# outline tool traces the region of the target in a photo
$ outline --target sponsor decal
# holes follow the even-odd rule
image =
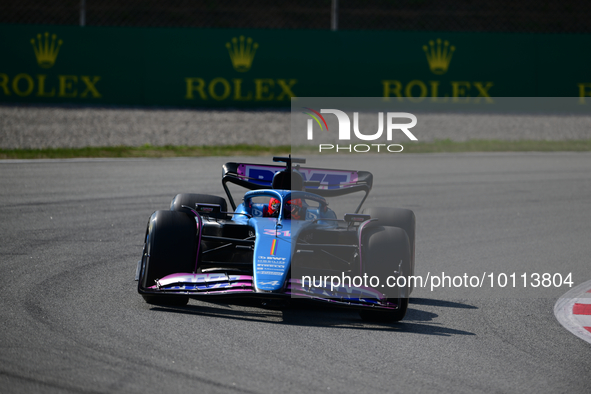
[[[294,87],[297,83],[297,79],[289,78],[245,78],[241,75],[234,76],[222,76],[209,79],[198,77],[185,77],[185,100],[206,101],[210,100],[219,101],[228,101],[245,102],[252,101],[259,102],[288,101],[293,97],[297,97],[294,93]],[[251,70],[259,44],[251,37],[245,38],[243,35],[239,37],[234,37],[225,43],[233,69],[237,72],[243,74]]]
[[[305,181],[310,181],[319,182],[319,187],[310,187],[308,188],[331,189],[335,189],[356,183],[358,179],[358,175],[356,171],[318,169],[310,168],[297,168]],[[237,170],[237,174],[250,182],[267,186],[271,185],[274,174],[285,169],[285,167],[260,165],[240,164]],[[273,232],[273,236],[275,230],[266,229]]]
[[[271,256],[275,256],[277,249],[277,239],[273,239],[271,247],[270,254]]]
[[[429,40],[429,48],[426,44],[422,47],[426,55],[430,70],[435,74],[439,75],[444,74],[447,72],[453,53],[455,50],[455,46],[450,46],[449,42],[446,39],[442,47],[442,41],[439,37],[436,41],[437,45],[433,40]]]
[[[245,40],[244,36],[240,36],[239,39],[235,37],[231,39],[231,43],[227,41],[226,46],[228,50],[232,64],[235,70],[239,72],[245,72],[250,70],[256,51],[258,47],[258,43],[253,43],[253,39],[249,37]]]
[[[452,103],[494,103],[490,91],[495,84],[491,81],[476,81],[454,80],[450,81],[434,80],[425,81],[418,79],[407,80],[382,80],[383,98],[395,97],[399,100],[406,98],[412,102],[420,102],[429,97],[431,102]],[[454,53],[456,49],[456,45],[451,45],[449,41],[438,38],[430,41],[421,47],[425,53],[428,67],[433,74],[440,76],[447,73]]]
[[[291,235],[290,230],[282,230],[268,229],[264,229],[264,234],[266,235],[275,236],[279,236],[290,237]],[[276,240],[273,240],[273,245],[274,245]]]
[[[12,75],[0,72],[0,95],[10,96],[14,95],[22,97],[33,96],[47,98],[101,98],[102,96],[97,87],[97,83],[101,80],[101,76],[81,75],[65,75],[47,71],[46,73],[32,75],[23,72]],[[46,33],[38,35],[30,40],[37,65],[43,69],[53,68],[56,62],[64,41],[55,34]]]
[[[283,276],[285,272],[286,262],[286,258],[271,256],[257,256],[256,275],[279,276]],[[271,282],[265,282],[267,283],[258,282],[257,281],[258,285],[271,284],[276,285],[280,283],[277,281],[273,281]]]
[[[57,40],[57,36],[54,34],[51,35],[51,40],[49,32],[45,32],[43,40],[41,33],[37,35],[37,40],[33,39],[30,41],[33,47],[35,55],[38,65],[44,68],[49,68],[53,66],[58,55],[60,47],[63,43],[62,39]]]

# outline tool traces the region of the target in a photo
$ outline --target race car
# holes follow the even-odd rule
[[[404,318],[413,287],[407,277],[414,275],[415,214],[409,209],[386,207],[361,209],[372,187],[373,176],[370,172],[301,167],[305,160],[289,157],[273,157],[275,164],[227,163],[223,166],[222,183],[232,210],[223,197],[201,194],[178,194],[172,200],[170,209],[153,212],[148,222],[142,256],[137,266],[138,291],[149,304],[185,305],[190,298],[201,299],[209,297],[244,297],[277,300],[302,299],[357,309],[363,320],[398,321]],[[346,195],[362,191],[364,196],[354,212],[346,213],[340,220],[329,206],[328,198]],[[228,187],[228,183],[248,189],[240,202],[237,206]]]

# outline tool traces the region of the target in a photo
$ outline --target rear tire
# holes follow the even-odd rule
[[[407,276],[410,268],[410,246],[409,239],[405,231],[399,228],[384,226],[371,227],[364,231],[362,242],[362,254],[364,269],[368,276],[378,276],[382,285],[388,276],[390,276],[401,267],[403,275]],[[376,309],[375,310],[369,309],[360,310],[359,314],[362,319],[367,321],[388,322],[394,322],[402,320],[406,313],[408,305],[409,287],[398,290],[398,297],[393,297],[387,300],[398,305],[398,309],[394,310]]]
[[[141,268],[138,286],[138,290],[146,302],[152,304],[183,305],[187,304],[189,297],[180,295],[159,295],[145,294],[145,290],[154,285],[157,280],[174,273],[191,273],[195,270],[196,248],[196,224],[194,218],[182,212],[170,211],[157,211],[151,217],[149,222]]]

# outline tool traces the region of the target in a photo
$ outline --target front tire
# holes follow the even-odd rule
[[[368,214],[373,218],[378,219],[376,224],[382,226],[389,226],[401,228],[406,232],[409,239],[410,247],[410,271],[405,274],[410,275],[414,275],[415,267],[415,234],[416,220],[414,212],[411,210],[399,208],[385,207],[373,207],[363,209],[363,214]],[[412,292],[413,288],[412,286],[409,291]]]
[[[138,286],[138,291],[143,297],[146,302],[151,304],[186,305],[190,297],[181,295],[153,295],[146,292],[157,280],[174,273],[191,273],[195,270],[196,256],[196,226],[195,219],[182,212],[161,210],[156,212],[151,216],[148,227]]]
[[[404,230],[400,228],[385,226],[376,226],[369,228],[364,232],[362,242],[362,254],[364,269],[368,276],[378,276],[382,284],[389,276],[400,267],[402,272],[398,273],[408,277],[410,268],[410,245],[409,238]],[[382,322],[395,322],[400,321],[405,317],[408,306],[408,300],[410,289],[408,287],[397,290],[397,297],[389,297],[387,300],[398,305],[398,309],[394,310],[380,309],[368,309],[360,310],[359,314],[362,320]]]

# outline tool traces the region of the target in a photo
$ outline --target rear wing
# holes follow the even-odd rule
[[[310,192],[325,197],[333,197],[363,191],[365,195],[357,210],[358,211],[372,188],[373,176],[370,172],[301,167],[293,164],[292,170],[300,174],[304,182],[303,191]],[[250,190],[267,189],[272,188],[273,177],[277,172],[286,171],[287,166],[229,162],[223,165],[223,171],[222,184],[225,191],[233,208],[237,208],[227,186],[228,182],[238,185]]]

